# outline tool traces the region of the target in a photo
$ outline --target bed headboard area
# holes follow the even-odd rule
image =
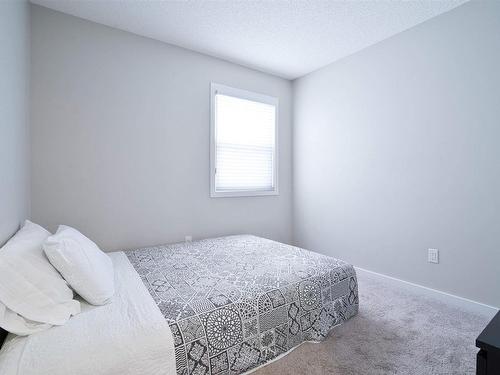
[[[15,224],[7,228],[3,227],[0,228],[0,250],[2,249],[1,248],[13,234],[14,231],[18,229],[18,228],[14,227],[18,224]],[[8,332],[3,329],[0,326],[0,348],[2,348],[3,344],[8,333]],[[0,198],[0,207],[1,205],[1,200]],[[4,217],[0,217],[1,220]]]
[[[1,348],[6,337],[7,336],[7,332],[1,328],[0,329],[0,348]]]
[[[19,219],[11,220],[4,220],[5,218],[1,212],[0,215],[0,221],[4,224],[11,224],[7,225],[0,226],[0,251],[3,246],[12,236],[19,228],[19,224],[20,220]],[[0,349],[1,349],[5,340],[7,336],[8,332],[0,327]],[[0,207],[3,202],[0,198]]]

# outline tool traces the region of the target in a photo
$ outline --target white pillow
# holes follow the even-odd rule
[[[28,335],[42,331],[52,327],[52,325],[47,323],[42,323],[29,320],[24,318],[20,315],[11,310],[2,303],[0,301],[0,317],[1,327],[5,330],[13,333],[17,335],[22,336]]]
[[[52,265],[58,270],[73,289],[90,304],[97,305],[102,305],[109,302],[114,293],[114,271],[112,262],[108,255],[101,251],[96,244],[75,229],[67,226],[61,225],[55,234],[49,237],[44,243],[43,248]]]
[[[80,303],[73,299],[73,293],[61,276],[48,261],[43,252],[42,245],[51,233],[38,225],[26,220],[24,225],[0,250],[0,326],[9,331],[21,335],[26,335],[48,328],[52,325],[63,325],[71,316],[80,312]]]

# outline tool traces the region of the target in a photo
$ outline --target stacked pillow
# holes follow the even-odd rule
[[[47,329],[55,325],[63,325],[74,315],[80,313],[80,302],[74,299],[72,288],[91,304],[100,305],[109,302],[114,293],[114,276],[112,262],[94,243],[73,228],[60,226],[56,234],[52,235],[39,225],[26,221],[22,228],[0,249],[0,327],[10,332],[20,335],[27,335]]]
[[[8,331],[21,335],[31,334],[48,328],[54,325],[63,325],[71,316],[80,312],[80,303],[73,299],[73,293],[59,273],[48,261],[43,252],[42,245],[51,234],[45,229],[27,220],[24,225],[0,250],[0,326]]]
[[[114,272],[112,262],[108,255],[101,251],[96,244],[75,229],[64,225],[60,225],[56,233],[48,238],[42,246],[51,264],[55,267],[74,290],[89,303],[95,305],[102,305],[109,302],[114,293]]]

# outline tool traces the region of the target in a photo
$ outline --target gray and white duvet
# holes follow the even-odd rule
[[[322,341],[333,327],[345,321],[357,313],[358,309],[357,279],[353,267],[345,262],[295,247],[253,236],[246,235],[225,237],[194,242],[153,247],[124,252],[137,272],[171,328],[174,340],[177,374],[240,374],[266,363],[306,341]]]

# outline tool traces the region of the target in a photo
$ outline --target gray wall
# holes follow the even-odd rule
[[[60,222],[75,226],[107,250],[111,250],[184,240],[184,235],[191,234],[195,238],[240,233],[251,233],[286,242],[291,239],[291,82],[216,59],[32,5],[32,218],[53,231]],[[211,81],[280,97],[279,122],[279,196],[239,198],[209,198],[209,85]]]
[[[500,2],[471,2],[304,77],[294,82],[294,239],[298,245],[348,260],[358,266],[485,303],[500,307]],[[440,249],[441,261],[438,265],[427,263],[427,248]]]
[[[29,133],[28,129],[29,97],[29,28],[30,24],[29,7],[26,2],[0,1],[0,136],[0,246],[19,228],[22,221],[29,216]]]

